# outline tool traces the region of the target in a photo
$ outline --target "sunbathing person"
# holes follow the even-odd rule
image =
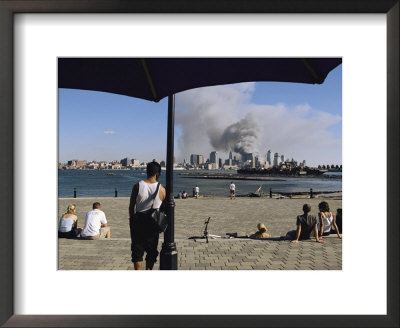
[[[318,216],[319,220],[319,235],[321,236],[325,236],[330,235],[332,227],[334,229],[340,239],[342,238],[339,231],[340,231],[336,223],[336,216],[334,213],[330,212],[328,202],[324,201],[318,204],[319,210]]]
[[[318,232],[317,225],[317,221],[315,216],[310,214],[311,210],[311,206],[308,204],[303,204],[303,214],[298,216],[296,221],[297,229],[288,232],[285,238],[291,240],[292,243],[297,243],[299,240],[310,239],[311,234],[314,230],[315,239],[316,237],[316,242],[323,243],[322,237],[319,237]]]
[[[270,238],[271,236],[268,231],[268,230],[264,224],[263,223],[259,223],[257,226],[258,231],[251,235],[246,235],[246,237],[251,238],[256,238],[254,239],[263,238]]]
[[[76,205],[74,204],[69,204],[66,213],[64,213],[61,217],[59,222],[58,235],[59,238],[75,238],[80,233],[82,229],[78,229],[77,226],[78,219],[76,215],[75,216],[76,209]]]

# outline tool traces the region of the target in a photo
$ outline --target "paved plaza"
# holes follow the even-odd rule
[[[312,239],[293,244],[278,237],[285,235],[287,231],[295,229],[296,216],[300,214],[303,203],[309,203],[312,208],[312,214],[317,214],[317,204],[323,200],[328,202],[332,211],[342,207],[341,194],[327,194],[311,199],[280,199],[263,197],[259,198],[239,197],[234,200],[223,197],[201,197],[197,199],[176,200],[175,215],[175,238],[178,254],[178,270],[342,270],[342,240],[335,235],[324,237],[325,244],[317,243]],[[58,239],[59,255],[58,264],[59,270],[133,270],[133,265],[130,259],[130,245],[128,215],[129,198],[59,198],[59,216],[63,213],[70,202],[77,205],[78,226],[83,227],[85,213],[90,210],[93,202],[97,201],[101,203],[111,229],[111,239],[100,240]],[[210,239],[208,244],[205,239],[188,239],[202,236],[205,222],[208,217],[211,217],[208,228],[209,234],[224,236],[228,233],[236,233],[240,236],[256,232],[257,223],[263,222],[267,227],[273,238],[258,240],[241,238],[225,239]],[[160,252],[163,237],[161,233],[159,247]],[[158,261],[153,269],[159,269]]]

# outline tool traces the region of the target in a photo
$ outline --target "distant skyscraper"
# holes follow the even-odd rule
[[[231,159],[233,159],[232,154],[232,150],[229,154],[229,159],[233,160]]]
[[[267,153],[266,157],[266,161],[269,167],[270,166],[272,165],[271,153],[271,150],[268,150]]]
[[[190,157],[190,163],[193,165],[199,165],[204,163],[204,157],[203,155],[191,154]]]
[[[212,166],[214,168],[212,169],[217,168],[218,168],[219,161],[218,160],[218,153],[215,151],[214,151],[210,153],[210,163],[212,164],[216,164]]]
[[[219,158],[218,160],[218,164],[219,168],[222,168],[223,164],[222,158]]]
[[[129,158],[125,158],[120,161],[120,163],[123,164],[121,165],[126,167],[131,164],[131,160]]]
[[[284,162],[285,160],[284,159],[284,155],[281,155],[281,161]]]
[[[210,163],[218,163],[218,158],[217,154],[219,154],[215,151],[214,151],[210,153]]]
[[[276,167],[278,166],[278,162],[279,154],[277,153],[274,154],[273,166]]]

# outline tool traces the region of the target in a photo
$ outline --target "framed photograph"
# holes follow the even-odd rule
[[[173,1],[169,2],[103,1],[78,2],[62,1],[0,1],[0,46],[1,94],[0,144],[2,148],[0,201],[5,213],[0,220],[4,232],[0,242],[1,267],[0,298],[0,324],[7,326],[195,326],[199,325],[218,326],[398,326],[398,215],[396,207],[398,197],[399,121],[398,86],[399,1],[356,1],[339,6],[333,1],[314,1],[299,5],[297,1],[273,1],[244,4],[238,1],[212,3]],[[57,249],[47,246],[55,240],[49,237],[46,217],[56,217],[57,196],[56,175],[57,169],[53,150],[57,148],[57,128],[54,124],[57,93],[56,76],[57,56],[130,55],[133,49],[118,50],[130,39],[138,56],[211,56],[227,56],[227,52],[236,56],[308,56],[306,55],[343,57],[344,161],[348,176],[344,181],[344,204],[349,210],[349,233],[344,241],[344,264],[342,272],[269,272],[204,275],[198,271],[189,277],[182,272],[159,272],[140,277],[143,286],[136,285],[143,301],[133,301],[132,271],[108,272],[56,272]],[[300,305],[289,297],[298,277],[309,280],[329,279],[334,287],[322,295],[324,302],[315,301],[310,294],[302,296]],[[87,278],[96,284],[107,280],[110,287],[102,299],[102,306],[81,293],[81,285]],[[64,279],[74,279],[74,292],[62,300],[56,286]],[[150,288],[158,301],[153,307],[145,305],[153,299],[144,289],[154,280],[168,280],[161,288]],[[268,285],[270,294],[250,298],[248,291],[254,289],[257,281]],[[359,233],[357,204],[361,204],[364,219],[363,232]],[[40,223],[38,235],[27,233],[26,226],[33,227],[36,219]],[[376,175],[374,161],[385,164]],[[325,300],[337,306],[324,311]],[[35,66],[34,74],[22,75],[25,70]],[[75,299],[77,303],[68,308],[65,301]],[[210,52],[209,48],[223,48],[225,52]],[[339,23],[335,21],[335,15],[345,14]],[[306,20],[290,14],[309,15]],[[378,235],[372,238],[368,234],[369,229]],[[381,217],[375,227],[376,213]],[[224,12],[224,16],[206,15]],[[206,277],[205,294],[201,291]],[[84,16],[85,12],[101,14]],[[372,148],[374,159],[369,157]],[[177,15],[173,13],[200,15]]]

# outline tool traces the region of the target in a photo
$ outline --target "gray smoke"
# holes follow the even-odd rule
[[[231,151],[242,155],[246,153],[255,152],[255,145],[259,138],[260,132],[260,127],[256,119],[249,113],[246,117],[231,125],[225,128],[225,130],[220,133],[214,131],[209,133],[209,137],[211,145],[218,151],[222,151],[227,152]]]
[[[242,84],[221,86],[208,88],[201,88],[188,91],[182,93],[177,97],[176,114],[177,134],[179,138],[177,142],[178,150],[177,156],[181,159],[190,157],[190,154],[203,154],[206,158],[211,151],[215,150],[221,153],[230,151],[241,154],[254,151],[261,134],[258,120],[251,115],[243,115],[246,111],[246,105],[254,86],[251,82]]]

